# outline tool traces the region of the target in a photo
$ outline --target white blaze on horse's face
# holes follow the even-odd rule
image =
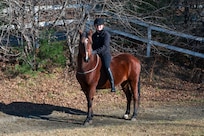
[[[86,38],[84,42],[85,46],[85,61],[88,62],[89,58],[89,54],[87,50],[88,38]]]

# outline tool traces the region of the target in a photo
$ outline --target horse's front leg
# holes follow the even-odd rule
[[[87,98],[87,103],[88,111],[87,109],[88,113],[87,111],[87,116],[84,122],[84,125],[88,125],[92,123],[93,113],[92,105],[93,101],[93,99]]]
[[[87,111],[87,117],[85,121],[84,120],[84,125],[87,125],[92,124],[93,112],[92,106],[93,104],[93,100],[96,89],[94,88],[89,90],[88,90],[86,94],[87,101],[87,105],[88,111],[87,109],[88,113]]]

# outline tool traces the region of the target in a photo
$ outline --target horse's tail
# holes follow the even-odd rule
[[[138,89],[139,99],[140,97],[140,75],[139,77],[138,85]]]

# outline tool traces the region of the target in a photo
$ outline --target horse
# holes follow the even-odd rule
[[[107,76],[104,69],[103,70],[102,62],[100,58],[97,54],[92,54],[92,35],[93,33],[91,29],[89,32],[85,32],[79,31],[80,36],[78,49],[77,64],[76,78],[80,84],[81,88],[85,95],[87,100],[87,116],[83,124],[88,125],[92,123],[93,115],[93,110],[92,106],[95,93],[96,93],[96,89],[103,89],[110,88],[110,84]],[[128,53],[122,53],[120,54],[112,57],[111,64],[110,69],[111,67],[112,73],[114,78],[115,86],[120,85],[121,85],[122,89],[126,96],[127,102],[126,112],[125,113],[123,117],[125,119],[129,119],[130,109],[132,97],[133,97],[133,106],[134,108],[132,116],[130,120],[134,121],[135,119],[136,121],[137,111],[139,107],[140,95],[140,84],[139,79],[140,81],[141,64],[139,60],[139,59]]]

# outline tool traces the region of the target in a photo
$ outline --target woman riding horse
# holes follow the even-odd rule
[[[94,115],[93,112],[93,104],[94,96],[96,92],[96,89],[101,89],[110,88],[111,86],[108,80],[108,79],[107,75],[105,71],[102,67],[102,62],[98,54],[92,54],[92,46],[93,42],[92,37],[92,32],[90,29],[89,33],[85,33],[81,31],[79,31],[80,35],[79,47],[77,61],[77,68],[76,77],[86,97],[87,101],[87,116],[84,122],[84,125],[88,125],[92,123],[92,119]],[[131,120],[136,120],[137,112],[137,111],[139,107],[140,95],[139,76],[140,78],[141,65],[139,59],[128,53],[121,53],[121,54],[114,56],[111,61],[110,67],[112,71],[113,77],[114,75],[114,82],[116,86],[121,84],[122,89],[126,96],[127,102],[126,112],[125,113],[123,117],[128,120],[130,113],[130,105],[133,98],[133,111],[132,115]]]
[[[96,31],[92,36],[93,43],[92,46],[93,49],[92,54],[98,54],[100,57],[102,61],[102,66],[104,67],[109,79],[109,81],[111,85],[111,92],[115,92],[114,78],[113,77],[110,67],[111,58],[110,45],[110,34],[105,30],[104,29],[104,20],[101,18],[96,18],[94,22],[94,24]]]

